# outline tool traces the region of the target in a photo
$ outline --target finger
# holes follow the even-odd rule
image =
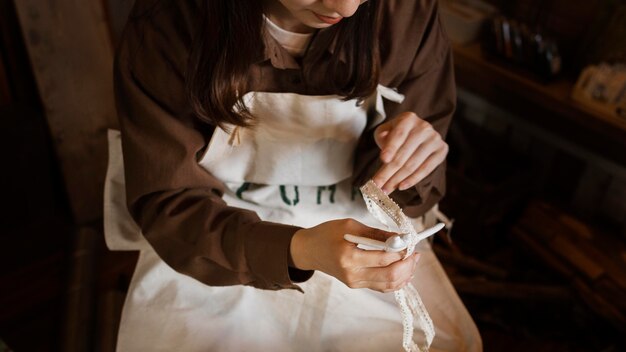
[[[385,123],[387,124],[383,124],[376,128],[374,135],[374,138],[376,143],[380,149],[383,149],[387,141],[387,138],[392,127],[393,126],[389,123]]]
[[[345,223],[344,232],[350,234],[373,239],[383,241],[392,236],[397,235],[397,233],[386,231],[378,228],[370,227],[361,223],[356,220],[352,219],[344,219]]]
[[[405,260],[395,262],[386,267],[368,268],[364,268],[358,271],[355,278],[349,282],[349,286],[355,288],[365,288],[365,287],[382,291],[398,289],[410,281],[416,268],[416,266],[420,256],[416,253]]]
[[[434,171],[434,169],[438,166],[444,161],[447,154],[447,148],[443,148],[445,149],[439,150],[429,156],[415,172],[401,182],[399,186],[399,190],[405,190],[415,185],[421,181],[427,176]]]
[[[405,164],[408,159],[413,155],[415,151],[419,146],[429,142],[433,142],[435,141],[434,137],[438,136],[437,132],[432,129],[413,129],[409,134],[405,142],[398,150],[393,160],[388,164],[393,164],[401,166]]]
[[[386,231],[385,230],[369,227],[368,227],[364,225],[364,227],[360,233],[359,237],[360,236],[371,238],[376,240],[383,241],[387,240],[388,238],[398,234],[398,233]]]
[[[389,283],[381,282],[373,282],[361,281],[357,283],[351,284],[347,284],[349,288],[358,289],[363,289],[365,288],[377,291],[383,293],[388,293],[396,291],[402,288],[411,282],[409,281]]]
[[[396,187],[387,187],[385,186],[394,175],[402,168],[412,155],[420,146],[424,142],[425,136],[422,131],[414,132],[409,135],[406,141],[399,149],[396,153],[394,159],[388,163],[384,164],[376,174],[373,179],[374,181],[384,192],[389,193],[393,191]]]
[[[354,261],[354,265],[364,269],[369,268],[382,268],[387,267],[399,261],[401,261],[404,255],[403,252],[388,252],[376,250],[359,250],[353,255]]]
[[[441,142],[438,143],[439,137],[437,136],[432,136],[429,140],[419,146],[411,157],[405,162],[403,166],[392,175],[383,186],[384,189],[387,189],[392,191],[396,189],[400,183],[417,171],[428,157],[436,153],[438,149],[443,147]]]
[[[338,232],[342,233],[340,238],[343,238],[343,234],[349,234],[357,236],[364,237],[380,241],[384,241],[393,236],[399,233],[388,231],[378,228],[368,226],[356,220],[352,219],[344,219],[345,223],[343,224],[342,229]]]
[[[384,163],[388,163],[393,160],[399,148],[405,143],[408,136],[412,129],[411,124],[409,119],[401,119],[395,124],[394,124],[386,138],[386,143],[381,149],[381,159]]]

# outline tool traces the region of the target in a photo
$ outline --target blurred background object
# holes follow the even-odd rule
[[[616,63],[626,63],[626,2],[622,0],[593,1],[592,3],[597,3],[597,10],[594,14],[593,21],[589,26],[577,53],[578,59],[578,63],[577,67],[581,69],[586,66],[592,64],[598,64],[604,62],[615,64]]]
[[[584,69],[580,75],[572,93],[572,98],[579,102],[608,115],[612,115],[626,119],[626,64],[620,64],[612,65],[606,64],[592,65]]]
[[[543,79],[551,79],[555,76],[560,73],[562,62],[557,43],[551,38],[547,37],[538,30],[529,29],[528,25],[502,16],[496,16],[490,20],[484,28],[485,34],[483,40],[483,48],[487,54],[494,55],[521,66],[528,69]]]
[[[478,39],[482,31],[486,21],[496,13],[497,9],[484,1],[476,0],[443,0],[440,2],[441,18],[451,41],[458,44],[466,44]]]

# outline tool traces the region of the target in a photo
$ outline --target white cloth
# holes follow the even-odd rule
[[[210,287],[174,271],[163,262],[130,226],[107,224],[107,242],[119,249],[131,249],[133,237],[138,240],[136,246],[141,252],[125,303],[118,340],[118,351],[402,351],[402,321],[392,294],[384,294],[365,289],[351,289],[336,279],[319,271],[301,286],[305,294],[293,290],[267,291],[244,286]],[[377,96],[359,107],[353,101],[343,102],[334,96],[318,97],[272,93],[254,93],[245,97],[259,124],[254,130],[242,129],[238,143],[234,143],[227,133],[216,130],[207,152],[199,163],[226,184],[225,200],[228,204],[256,211],[262,219],[308,227],[333,219],[350,217],[372,226],[379,225],[368,213],[362,198],[351,186],[352,152],[359,136],[366,127],[368,110],[381,106],[383,89],[379,89]],[[478,351],[482,349],[480,337],[473,322],[427,243],[422,243],[417,250],[422,254],[413,284],[419,291],[436,327],[436,337],[430,351]],[[120,194],[109,194],[105,211],[123,204]],[[108,186],[107,192],[123,189],[123,179],[107,178],[107,182],[121,187]],[[127,212],[119,211],[104,218],[106,222],[126,221],[115,216],[128,216]],[[109,167],[109,175],[118,177],[124,174],[111,169],[123,167],[118,163]],[[375,121],[384,118],[379,108]],[[112,133],[110,143],[120,143]],[[133,235],[117,233],[128,230],[134,231]],[[421,221],[416,220],[416,228],[423,228]],[[109,148],[113,152],[119,152],[119,148]]]
[[[104,190],[104,228],[105,240],[107,247],[111,250],[141,250],[151,247],[143,236],[139,227],[130,215],[126,203],[123,156],[122,155],[121,135],[119,131],[115,130],[108,130],[108,152],[109,158]]]
[[[266,26],[265,28],[276,41],[292,55],[296,57],[301,57],[305,53],[309,43],[313,36],[313,33],[299,33],[288,31],[280,27],[264,15]]]

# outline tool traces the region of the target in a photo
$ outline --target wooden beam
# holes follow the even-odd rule
[[[93,344],[95,320],[95,275],[97,247],[98,239],[103,237],[102,231],[89,227],[83,227],[78,229],[75,236],[74,251],[71,258],[65,317],[62,346],[62,350],[71,352],[78,351],[88,351],[92,349]]]
[[[102,217],[102,193],[107,161],[107,128],[117,127],[112,84],[113,50],[101,1],[62,0],[42,3],[38,0],[16,0],[15,5],[33,70],[64,179],[71,208],[76,222],[81,225]]]

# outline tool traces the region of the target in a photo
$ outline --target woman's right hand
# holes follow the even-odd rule
[[[344,234],[349,234],[371,238],[383,241],[396,234],[366,226],[353,219],[344,219],[326,222],[314,227],[297,231],[293,236],[290,248],[292,260],[296,268],[304,270],[319,270],[335,277],[351,288],[368,288],[382,292],[388,292],[397,290],[409,283],[415,270],[419,257],[417,253],[402,261],[403,252],[396,253],[374,250],[361,250],[353,243],[347,241],[343,238]]]

